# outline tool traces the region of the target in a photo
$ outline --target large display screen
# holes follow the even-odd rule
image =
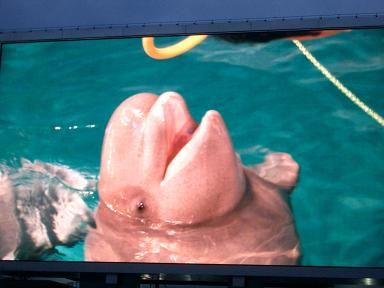
[[[186,37],[166,37],[143,43],[141,38],[106,40],[9,44],[3,45],[0,75],[0,260],[15,260],[233,264],[371,267],[384,267],[384,181],[384,130],[381,116],[384,112],[384,30],[321,32],[217,35],[199,38],[199,45],[192,39],[159,52],[154,45],[165,48],[183,41]]]

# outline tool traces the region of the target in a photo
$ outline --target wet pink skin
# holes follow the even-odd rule
[[[198,126],[192,118],[182,97],[176,93],[168,92],[158,96],[147,93],[138,94],[127,99],[113,113],[105,133],[101,163],[99,187],[100,203],[95,215],[98,228],[91,230],[86,240],[86,259],[90,261],[204,263],[265,264],[295,264],[299,255],[299,245],[290,209],[284,198],[294,187],[298,177],[299,165],[286,153],[273,153],[266,157],[265,162],[254,167],[244,167],[235,151],[221,115],[215,111],[208,111]]]

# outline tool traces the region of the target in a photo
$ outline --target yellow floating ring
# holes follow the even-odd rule
[[[155,59],[162,60],[172,58],[178,56],[187,52],[199,44],[206,39],[209,35],[192,35],[194,36],[189,36],[185,39],[173,45],[167,47],[159,48],[155,46],[154,39],[153,37],[146,37],[142,38],[142,42],[143,48],[147,55]]]

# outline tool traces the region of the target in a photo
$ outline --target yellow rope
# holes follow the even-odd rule
[[[293,40],[293,42],[308,60],[332,83],[347,97],[355,104],[366,113],[371,117],[378,123],[384,127],[384,118],[374,111],[369,107],[348,89],[335,77],[309,52],[299,40]]]

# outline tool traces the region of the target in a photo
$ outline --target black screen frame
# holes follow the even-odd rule
[[[230,0],[211,1],[197,0],[190,1],[168,0],[157,1],[149,0],[144,2],[140,0],[116,0],[112,2],[105,0],[88,1],[84,0],[57,0],[53,3],[48,0],[36,0],[32,2],[0,0],[0,42],[6,43],[30,41],[113,38],[152,35],[178,35],[253,31],[257,32],[292,30],[340,29],[384,27],[384,3],[380,0],[365,1],[361,0],[325,0],[321,1],[313,0],[292,0],[288,1],[276,0],[263,1],[241,0],[234,1]]]
[[[74,273],[87,274],[119,274],[130,275],[151,274],[190,275],[217,276],[246,277],[251,277],[268,282],[295,282],[312,283],[316,281],[329,284],[342,283],[363,283],[364,279],[373,279],[378,283],[384,283],[384,267],[352,267],[330,266],[295,266],[273,265],[239,265],[217,264],[187,264],[149,263],[114,263],[108,262],[44,261],[4,260],[0,260],[0,274],[27,273],[31,275],[46,273],[54,275],[70,275]],[[98,37],[89,37],[85,36],[81,38],[69,39],[49,40],[41,39],[37,41],[33,40],[21,41],[11,41],[4,43],[0,43],[0,74],[3,46],[15,43],[46,42],[55,42],[59,41],[101,39]],[[104,39],[135,38],[139,36],[147,36],[144,30],[140,35],[129,35],[129,37],[100,37]],[[162,33],[150,36],[173,36],[188,35],[184,33],[177,34]],[[228,33],[225,28],[220,31],[212,31],[207,35],[223,34]],[[381,28],[381,26],[377,26],[372,28]]]
[[[38,261],[2,260],[0,263],[0,272],[36,272],[63,273],[95,273],[108,274],[112,273],[121,274],[158,274],[162,273],[172,275],[190,275],[213,276],[233,276],[262,278],[279,280],[284,279],[293,281],[299,279],[311,281],[314,279],[322,279],[330,283],[346,283],[357,282],[367,278],[373,279],[380,282],[384,282],[384,268],[354,267],[306,266],[268,265],[243,265],[221,264],[192,264],[144,263],[91,262],[62,261],[58,262],[46,261]]]

